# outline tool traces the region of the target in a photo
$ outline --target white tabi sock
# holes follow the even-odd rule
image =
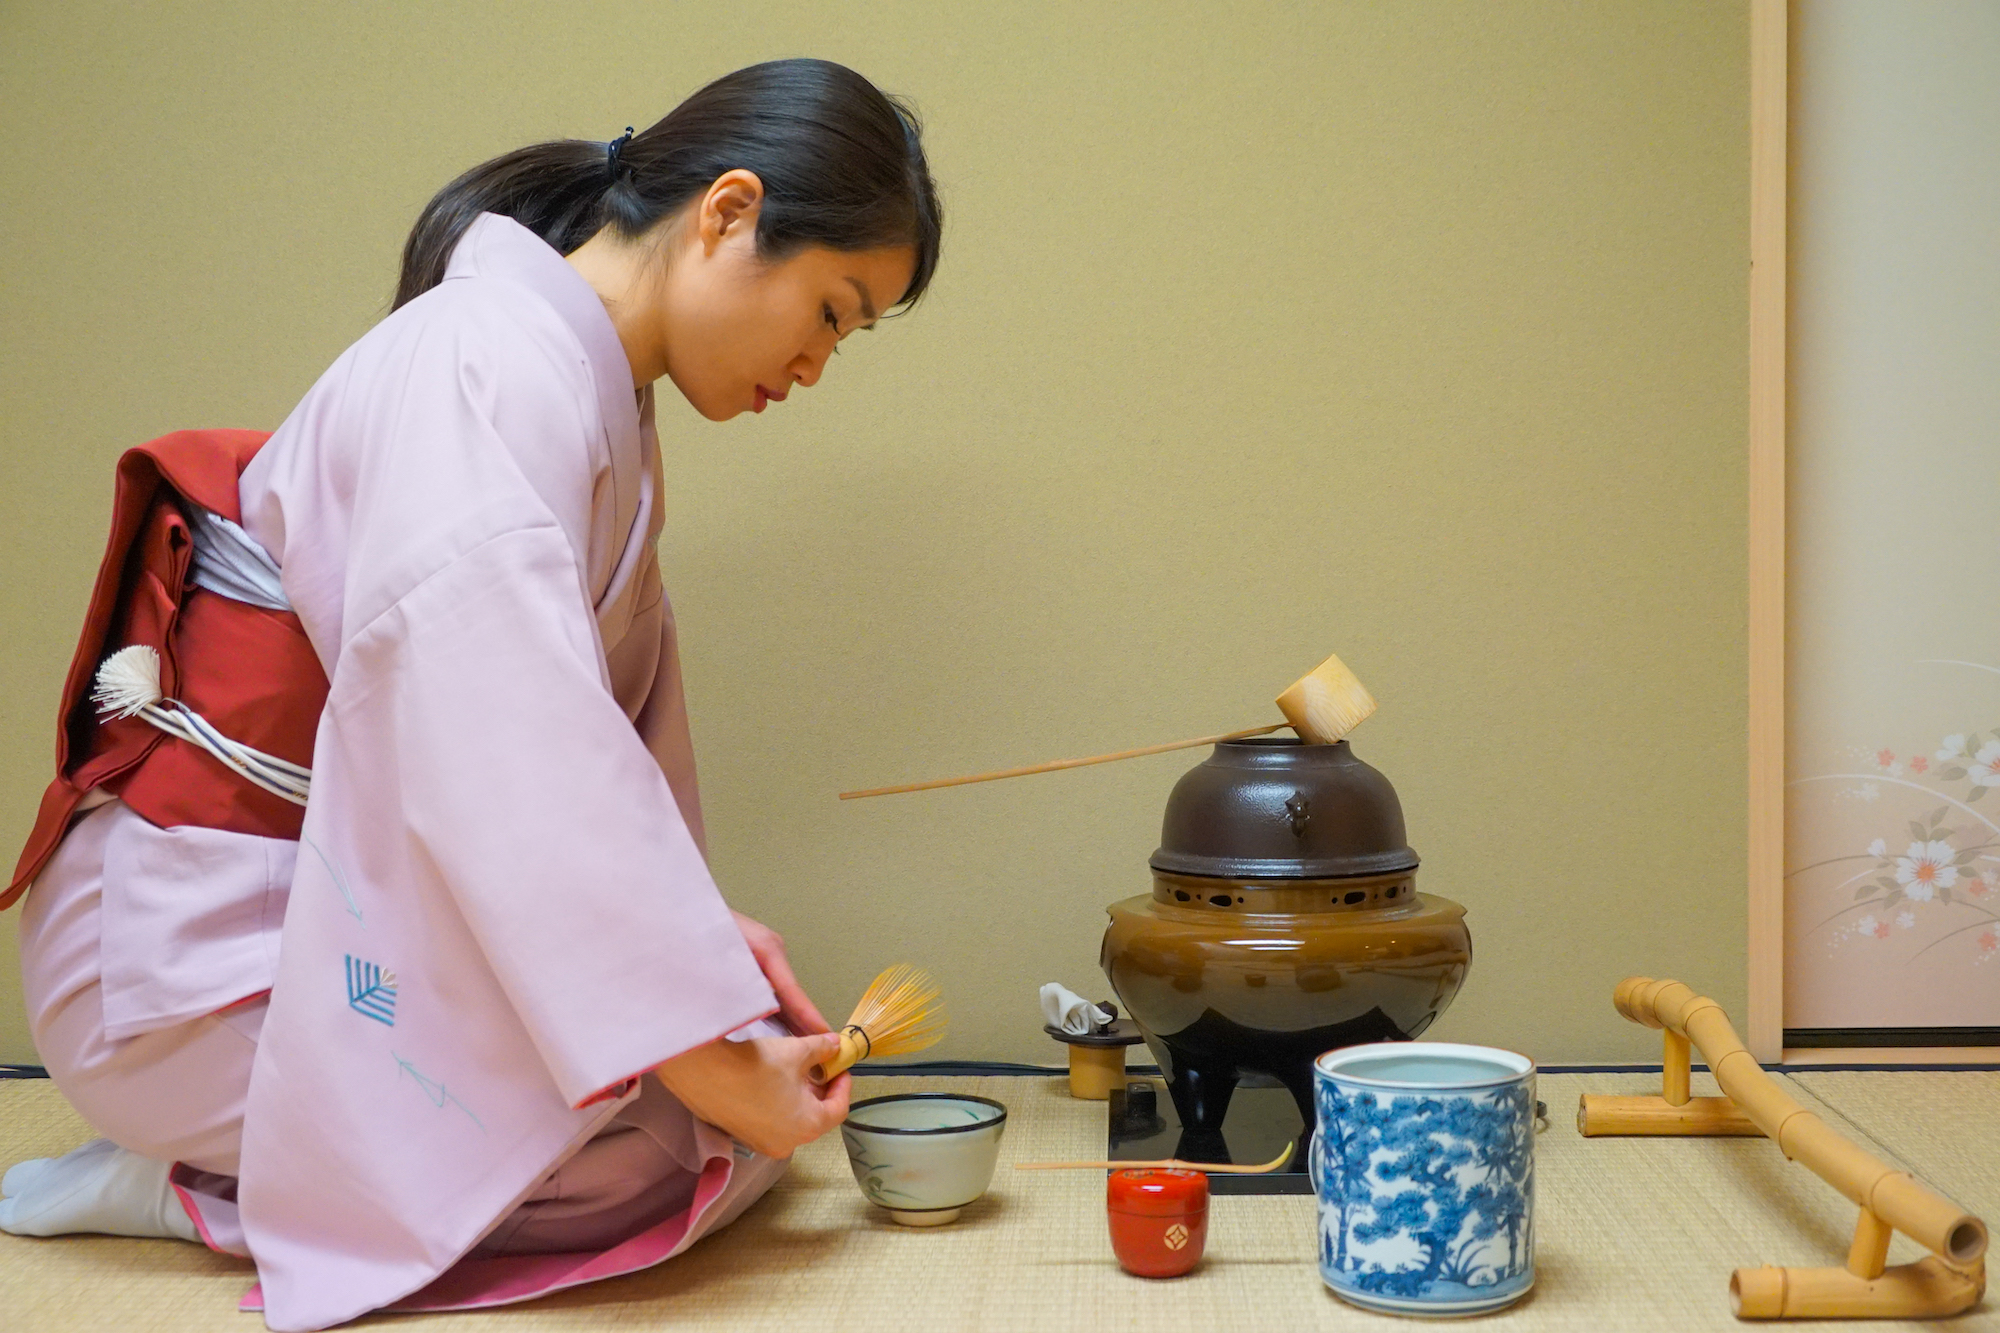
[[[199,1233],[167,1179],[172,1165],[128,1151],[100,1138],[59,1158],[24,1161],[9,1169],[0,1183],[0,1230],[22,1236],[49,1236],[78,1233],[167,1238],[199,1242]]]

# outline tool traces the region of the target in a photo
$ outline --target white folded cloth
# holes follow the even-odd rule
[[[1046,1023],[1068,1035],[1088,1035],[1097,1028],[1113,1021],[1113,1015],[1057,983],[1051,981],[1040,988],[1040,1003]]]

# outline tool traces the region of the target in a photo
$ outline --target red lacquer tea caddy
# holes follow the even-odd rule
[[[1108,1178],[1107,1207],[1112,1246],[1122,1268],[1138,1276],[1152,1278],[1177,1277],[1191,1270],[1199,1262],[1205,1246],[1209,1191],[1207,1175],[1198,1171],[1140,1168],[1114,1171]]]

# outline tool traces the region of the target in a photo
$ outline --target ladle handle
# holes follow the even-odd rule
[[[872,789],[842,792],[838,799],[847,800],[956,786],[1080,767],[1259,736],[1286,729],[1288,722],[1269,725],[1089,757],[1051,761],[1033,765],[971,775]]]

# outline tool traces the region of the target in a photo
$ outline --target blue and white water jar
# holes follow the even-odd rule
[[[1362,1308],[1405,1315],[1449,1317],[1483,1314],[1515,1302],[1528,1292],[1534,1281],[1533,1168],[1536,1100],[1534,1063],[1525,1056],[1494,1048],[1431,1042],[1366,1044],[1327,1052],[1315,1060],[1316,1127],[1308,1163],[1318,1199],[1319,1266],[1323,1280],[1339,1297]]]

